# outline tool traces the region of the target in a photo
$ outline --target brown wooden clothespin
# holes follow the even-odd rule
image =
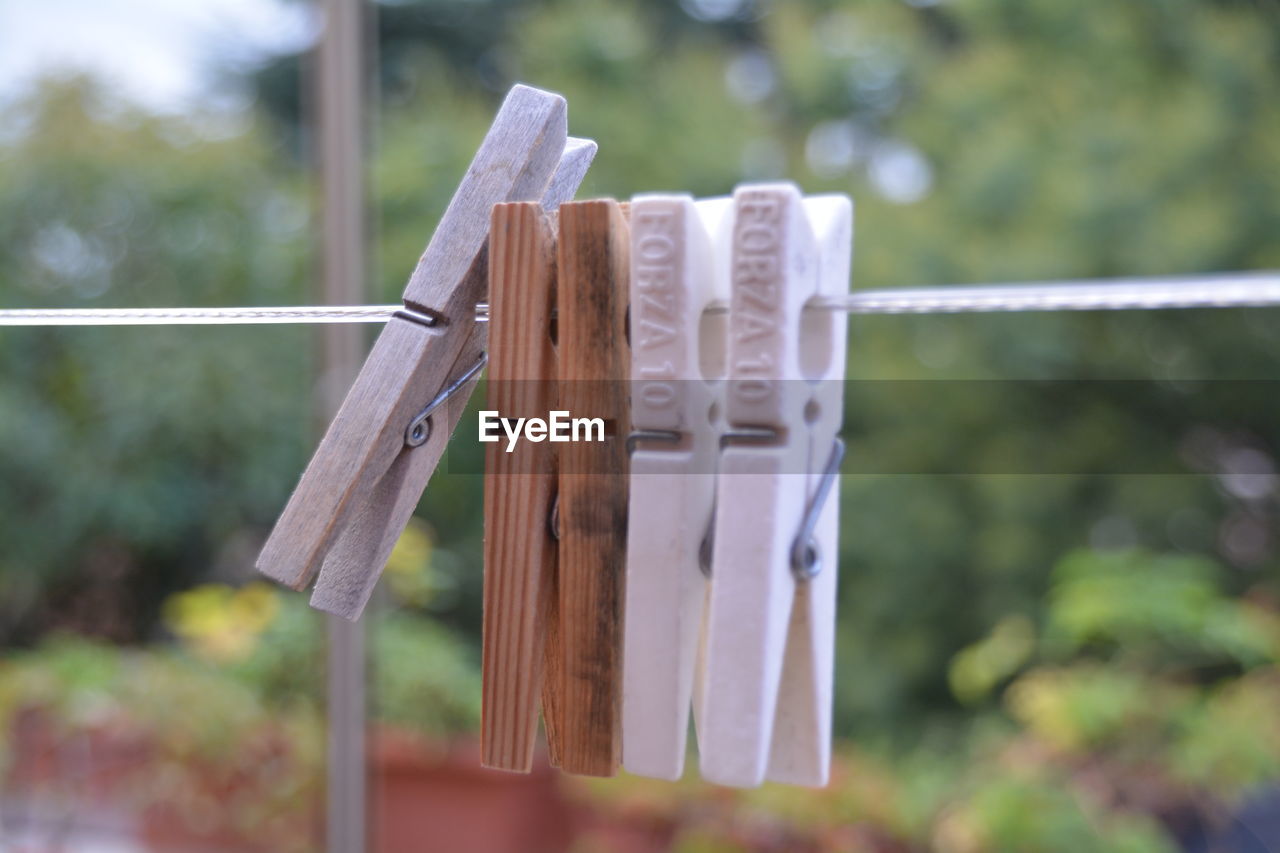
[[[481,747],[484,766],[526,773],[532,769],[540,696],[552,764],[560,764],[558,601],[558,547],[550,519],[557,488],[556,446],[548,442],[523,441],[505,446],[498,441],[487,446],[485,464],[484,612]],[[492,344],[486,409],[507,418],[543,417],[557,405],[556,360],[552,328],[556,293],[556,238],[554,218],[535,203],[500,204],[493,209],[490,243],[490,340]]]
[[[396,541],[438,463],[484,359],[485,331],[475,320],[475,306],[483,298],[487,280],[489,222],[492,206],[505,201],[538,201],[551,210],[574,195],[595,153],[594,142],[567,138],[567,106],[562,96],[518,85],[507,96],[403,293],[404,308],[387,323],[266,543],[257,562],[260,572],[293,588],[301,589],[319,574],[312,605],[353,620],[359,616]]]
[[[482,758],[487,766],[526,772],[531,767],[540,695],[552,761],[568,772],[599,776],[614,775],[620,760],[621,653],[627,506],[628,352],[626,325],[629,274],[628,229],[623,207],[610,199],[562,204],[556,221],[531,204],[500,205],[493,212],[490,276],[491,328],[495,356],[490,370],[489,409],[509,418],[545,417],[554,409],[603,421],[601,441],[524,442],[505,448],[491,443],[486,457],[486,528]]]

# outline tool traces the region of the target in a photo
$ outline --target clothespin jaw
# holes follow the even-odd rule
[[[820,293],[823,280],[822,252],[840,245],[834,234],[851,220],[840,218],[839,205],[823,203],[811,209],[823,214],[821,243],[801,194],[790,183],[740,187],[736,192],[732,244],[728,372],[725,399],[727,425],[720,461],[707,644],[705,697],[699,732],[702,775],[718,783],[745,787],[759,785],[768,775],[817,785],[825,781],[828,746],[814,747],[810,760],[795,755],[812,742],[829,740],[829,713],[802,713],[830,702],[830,617],[834,611],[834,552],[823,566],[822,586],[813,586],[793,562],[798,535],[805,525],[816,444],[815,423],[839,428],[839,409],[818,402],[812,382],[831,373],[834,360],[843,358],[843,337],[830,328],[817,342],[810,337],[822,329],[805,319],[805,304]],[[807,671],[793,662],[791,647],[801,639],[824,650],[799,655]],[[775,745],[775,722],[780,718],[786,731]],[[839,261],[827,264],[833,282]],[[834,544],[834,526],[822,529]],[[791,663],[798,668],[783,679]],[[803,698],[787,695],[803,689]]]
[[[713,299],[726,299],[727,242],[716,240],[732,201],[726,198],[696,202],[684,195],[646,195],[633,198],[631,209],[631,473],[629,506],[623,700],[623,765],[630,773],[675,780],[683,773],[689,717],[707,598],[707,580],[699,559],[715,499],[715,469],[720,429],[718,381],[723,367],[724,323],[707,323],[703,313]]]
[[[566,105],[562,96],[518,85],[508,95],[404,291],[404,309],[388,322],[268,539],[258,560],[259,571],[298,590],[322,574],[312,604],[351,619],[358,617],[393,545],[436,466],[472,381],[462,383],[432,420],[426,436],[418,445],[406,434],[416,415],[454,381],[472,369],[483,351],[484,332],[474,323],[474,308],[485,292],[489,218],[492,205],[503,201],[544,199],[555,204],[573,195],[595,151],[589,140],[567,145]]]

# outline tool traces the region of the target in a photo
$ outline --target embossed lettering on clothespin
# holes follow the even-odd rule
[[[676,780],[683,771],[691,703],[698,691],[695,685],[707,600],[707,578],[700,561],[715,501],[715,469],[721,425],[719,395],[726,343],[724,315],[703,317],[711,301],[727,299],[728,233],[721,233],[733,201],[727,198],[696,202],[682,195],[646,195],[633,198],[631,219],[632,445],[624,657],[623,765],[630,773]]]
[[[733,786],[755,786],[767,778],[812,785],[824,784],[828,774],[836,554],[834,503],[823,490],[837,473],[829,466],[841,418],[838,387],[844,360],[844,329],[809,317],[805,304],[838,284],[847,289],[851,204],[842,196],[805,200],[790,183],[740,187],[735,193],[725,445],[721,455],[712,564],[712,587],[706,658],[706,686],[699,735],[702,774],[709,780]]]

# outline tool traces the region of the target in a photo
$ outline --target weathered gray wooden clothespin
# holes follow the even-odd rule
[[[539,200],[550,211],[574,196],[596,152],[595,142],[567,137],[567,104],[561,96],[518,84],[510,91],[402,294],[404,307],[387,323],[261,552],[256,566],[263,574],[299,590],[319,574],[311,605],[352,620],[359,617],[393,548],[440,459],[484,361],[485,328],[475,322],[475,306],[485,296],[490,215],[494,203]]]

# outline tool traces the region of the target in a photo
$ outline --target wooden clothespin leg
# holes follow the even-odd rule
[[[631,377],[632,417],[623,694],[623,765],[630,773],[668,779],[679,779],[683,770],[697,659],[701,645],[708,586],[701,557],[715,500],[715,470],[720,430],[718,386],[725,344],[723,317],[703,318],[710,301],[727,297],[727,257],[719,257],[721,221],[731,207],[730,198],[696,202],[683,195],[646,195],[633,198],[631,210]]]
[[[559,537],[559,583],[561,768],[570,773],[600,776],[614,775],[620,759],[621,652],[627,512],[627,382],[629,359],[626,332],[628,265],[628,227],[620,204],[607,200],[568,203],[560,207],[558,253],[558,320],[559,408],[574,415],[604,420],[605,441],[572,441],[561,444],[557,522]]]
[[[542,199],[552,194],[570,197],[591,158],[594,145],[567,145],[565,101],[557,95],[518,85],[509,93],[403,293],[405,308],[389,321],[281,515],[257,562],[260,572],[299,590],[321,573],[312,605],[353,619],[359,616],[393,545],[439,459],[479,358],[483,338],[474,325],[474,310],[487,285],[486,252],[491,206],[502,201]],[[424,418],[415,418],[429,401],[448,401],[448,407]],[[453,384],[453,397],[441,396]]]
[[[770,774],[787,781],[824,784],[827,770],[835,566],[834,524],[822,528],[820,575],[808,578],[804,555],[811,545],[810,507],[832,512],[817,501],[812,459],[829,459],[840,416],[837,404],[814,392],[815,384],[832,375],[834,359],[843,359],[843,336],[824,320],[806,320],[805,303],[819,294],[822,278],[819,242],[800,193],[790,183],[741,187],[735,192],[725,447],[720,457],[706,663],[706,690],[699,734],[703,775],[712,781],[735,786],[757,786]],[[822,206],[825,248],[839,243],[834,232],[850,223],[847,200]],[[778,720],[786,731],[774,745]],[[783,680],[788,662],[798,667]],[[834,279],[837,264],[828,267]]]
[[[506,442],[502,432],[485,450],[485,561],[483,639],[482,764],[494,768],[528,773],[532,766],[540,695],[552,758],[558,762],[560,752],[558,697],[559,646],[555,639],[558,605],[558,554],[550,519],[557,486],[556,445],[546,441]],[[493,209],[489,258],[489,334],[492,345],[485,412],[506,418],[545,418],[556,406],[556,358],[552,336],[552,317],[556,294],[556,244],[553,217],[535,203],[508,203]],[[549,657],[553,675],[543,680],[544,663]]]

